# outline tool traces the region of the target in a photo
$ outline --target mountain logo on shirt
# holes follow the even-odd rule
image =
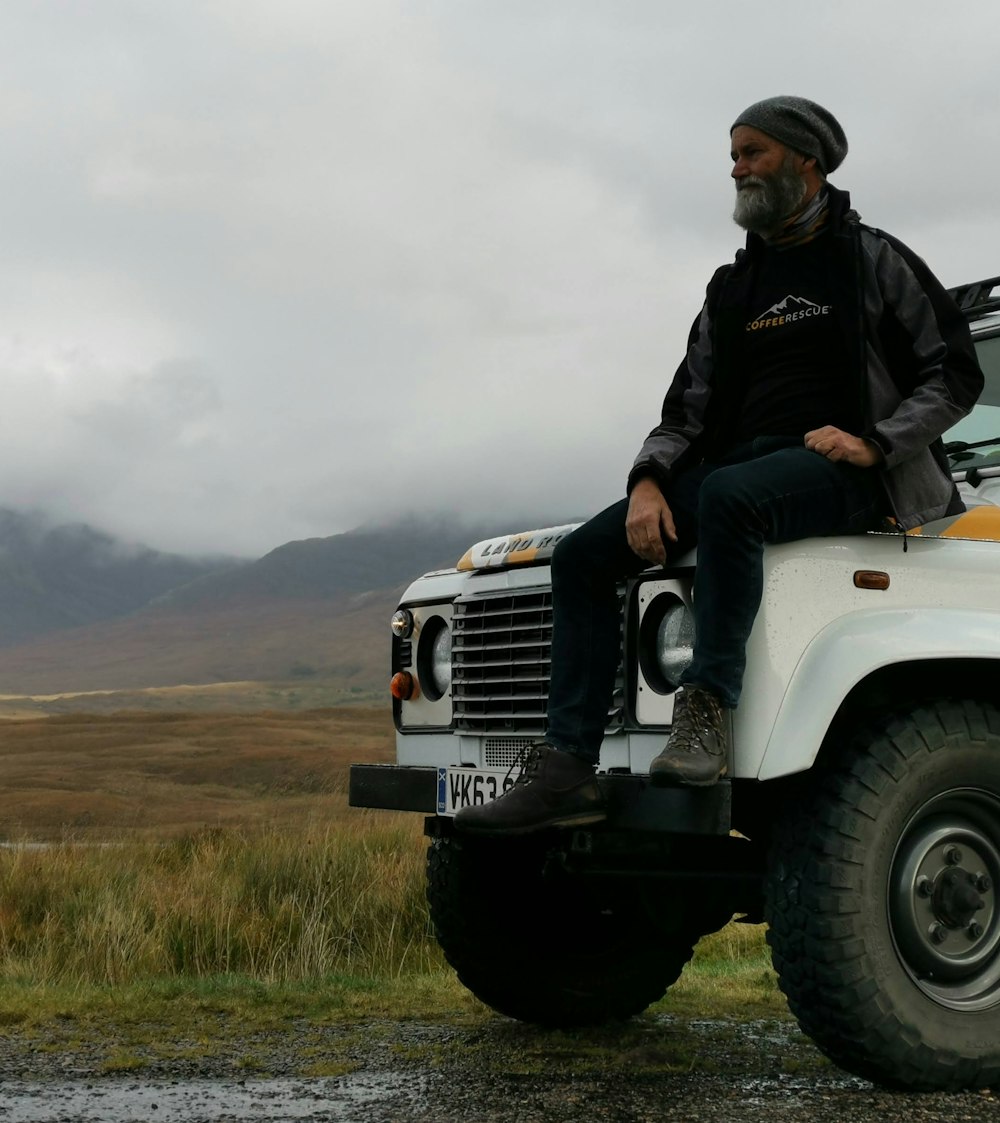
[[[824,316],[832,313],[832,304],[820,305],[800,297],[788,295],[746,325],[746,331],[751,332],[785,326],[812,317]]]

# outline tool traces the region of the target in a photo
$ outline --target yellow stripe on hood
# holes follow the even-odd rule
[[[935,521],[909,531],[908,535],[932,538],[948,538],[987,541],[1000,541],[1000,508],[992,504],[984,504],[976,506],[957,516]]]
[[[463,571],[497,568],[541,562],[550,557],[557,544],[580,524],[567,524],[562,526],[503,535],[476,543],[459,559],[455,569]]]

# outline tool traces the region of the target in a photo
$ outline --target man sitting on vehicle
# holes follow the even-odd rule
[[[601,821],[606,814],[595,776],[620,651],[617,583],[651,565],[667,565],[698,544],[693,609],[696,631],[693,659],[683,678],[668,741],[649,769],[653,784],[713,785],[728,769],[728,717],[740,698],[746,645],[762,596],[764,545],[809,537],[866,532],[891,515],[900,531],[963,509],[939,437],[973,407],[984,384],[964,317],[925,264],[898,240],[861,223],[846,194],[826,182],[848,152],[844,131],[828,110],[804,98],[783,96],[757,102],[737,117],[730,134],[736,197],[734,220],[748,232],[745,249],[712,276],[683,361],[666,393],[660,423],[647,437],[628,477],[628,495],[561,541],[552,558],[553,642],[546,740],[533,747],[517,784],[498,800],[458,812],[456,827],[486,833],[514,833]]]

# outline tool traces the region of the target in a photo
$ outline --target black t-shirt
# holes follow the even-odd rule
[[[757,267],[739,367],[744,382],[737,441],[744,441],[759,436],[799,436],[827,424],[857,435],[862,417],[856,379],[852,376],[848,355],[832,300],[825,247],[826,235],[804,245],[781,250],[770,248],[763,253]]]

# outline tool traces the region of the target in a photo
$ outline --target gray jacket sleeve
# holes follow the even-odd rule
[[[883,451],[888,469],[922,451],[971,410],[982,390],[983,381],[966,321],[942,286],[919,257],[890,236],[863,229],[862,241],[865,276],[865,312],[868,323],[868,393],[872,428],[864,434],[874,440]]]
[[[628,478],[628,491],[641,478],[651,476],[663,487],[668,482],[679,461],[686,459],[704,430],[704,418],[711,392],[713,366],[712,361],[711,323],[706,303],[691,329],[686,356],[675,374],[664,399],[660,423],[649,433],[636,458]]]

